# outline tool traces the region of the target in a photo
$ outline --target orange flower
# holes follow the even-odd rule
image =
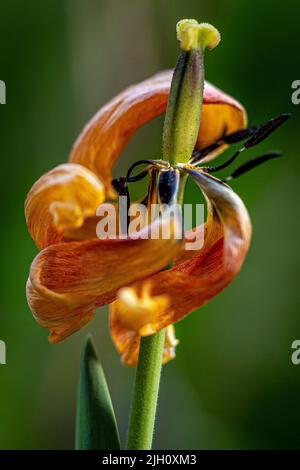
[[[112,240],[104,240],[96,238],[96,208],[107,199],[115,197],[115,192],[111,184],[113,168],[128,141],[140,126],[165,111],[172,77],[172,71],[164,71],[145,81],[128,88],[98,111],[86,126],[76,142],[70,156],[70,162],[59,166],[41,177],[33,186],[28,195],[25,205],[26,220],[30,234],[41,251],[33,261],[27,285],[28,303],[38,323],[50,330],[50,342],[54,343],[62,340],[85,325],[93,316],[97,307],[111,303],[111,331],[112,337],[125,362],[131,364],[136,362],[140,334],[148,334],[172,324],[216,295],[233,279],[242,264],[249,244],[250,224],[246,209],[236,194],[228,187],[204,173],[199,172],[198,183],[208,200],[209,215],[205,226],[197,229],[205,231],[205,244],[199,252],[184,251],[183,245],[172,237],[168,240],[163,239],[123,238]],[[207,82],[204,89],[202,118],[196,145],[197,149],[205,148],[226,135],[245,127],[246,115],[243,107],[236,101]],[[171,326],[166,339],[165,360],[174,356],[175,337]],[[129,319],[131,309],[135,301],[143,306],[144,315],[136,324]],[[169,270],[161,271],[175,258],[175,265]],[[117,301],[118,293],[121,288],[126,288],[121,293]],[[215,156],[214,152],[208,155],[207,160]],[[217,151],[224,149],[222,144]]]
[[[197,167],[214,158],[230,143],[250,137],[241,150],[235,154],[229,162],[234,160],[241,151],[259,142],[287,118],[282,118],[259,128],[257,132],[251,128],[246,130],[246,112],[239,103],[204,80],[203,50],[213,48],[220,42],[220,35],[213,26],[193,20],[183,20],[177,24],[177,37],[180,43],[181,51],[173,76],[171,71],[165,71],[125,90],[98,111],[84,129],[74,145],[68,163],[59,166],[41,177],[30,190],[25,205],[26,220],[30,234],[41,251],[33,261],[27,285],[28,303],[37,321],[50,330],[50,342],[54,343],[64,339],[85,325],[93,316],[97,307],[111,303],[110,324],[112,338],[124,362],[129,365],[137,364],[140,339],[166,328],[163,363],[175,357],[176,341],[173,324],[195,309],[203,305],[228,285],[239,271],[248,250],[251,234],[251,225],[247,211],[241,199],[225,184],[209,174],[225,167]],[[107,200],[116,198],[116,190],[129,201],[128,183],[142,178],[150,173],[150,184],[148,190],[148,204],[159,201],[161,214],[153,220],[146,216],[144,227],[139,231],[124,233],[124,222],[120,221],[116,236],[104,239],[96,237],[99,218]],[[125,178],[112,181],[112,170],[127,143],[140,126],[164,112],[167,108],[163,136],[163,160],[144,160],[131,166]],[[173,211],[176,202],[182,199],[187,176],[192,176],[207,200],[208,214],[206,223],[183,235],[190,243],[193,236],[204,235],[204,245],[194,251],[186,250],[185,240],[178,239],[178,227],[181,231],[180,209]],[[139,175],[132,176],[133,167],[141,163],[149,164]],[[131,220],[126,214],[125,225]],[[163,235],[168,228],[168,237]],[[160,236],[150,237],[155,232]],[[272,158],[274,154],[262,158]]]

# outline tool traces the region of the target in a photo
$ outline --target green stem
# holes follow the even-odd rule
[[[153,435],[156,411],[161,371],[162,363],[162,359],[165,337],[165,330],[162,330],[151,336],[141,337],[139,357],[135,380],[134,391],[131,414],[127,442],[127,450],[151,450]]]

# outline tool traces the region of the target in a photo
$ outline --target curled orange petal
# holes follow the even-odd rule
[[[90,306],[80,306],[72,308],[68,305],[60,301],[56,301],[55,298],[47,298],[34,288],[30,279],[30,277],[27,282],[26,289],[27,300],[35,319],[41,326],[50,330],[49,342],[54,343],[60,342],[86,325],[92,318],[95,312],[95,308]]]
[[[155,332],[180,320],[189,313],[203,305],[219,293],[232,281],[239,271],[247,253],[251,237],[251,224],[248,213],[242,201],[233,190],[220,181],[200,171],[188,170],[194,177],[208,201],[208,219],[206,225],[197,229],[205,232],[204,246],[197,251],[189,251],[187,255],[182,251],[177,258],[176,264],[170,269],[150,276],[146,281],[141,281],[131,284],[130,289],[135,290],[135,295],[139,296],[143,289],[144,282],[150,285],[152,297],[168,296],[169,301],[167,308],[153,309],[145,319],[145,325],[151,325],[151,333]],[[122,300],[118,299],[111,304],[111,324],[112,336],[118,349],[120,349],[118,338],[125,338],[136,333],[136,329],[129,328],[122,313]],[[139,334],[145,335],[141,322],[138,326]]]
[[[163,217],[144,229],[138,234],[130,234],[131,238],[97,239],[56,244],[48,247],[38,254],[32,264],[30,272],[30,280],[27,286],[28,303],[35,317],[42,326],[49,328],[51,332],[50,341],[58,341],[65,338],[71,332],[90,319],[95,308],[111,302],[116,298],[116,292],[122,287],[161,270],[175,257],[180,248],[180,243],[174,235],[178,229],[178,221],[175,215],[171,221],[170,231],[171,235],[169,239],[161,238],[150,238],[151,229],[157,233],[157,226],[163,233],[166,224],[170,223],[170,217]],[[145,237],[149,231],[149,237]]]
[[[113,314],[110,317],[110,330],[112,339],[119,354],[120,354],[122,363],[128,366],[137,366],[141,335],[131,330],[125,330]],[[162,363],[165,364],[176,357],[176,346],[178,345],[178,341],[175,336],[175,329],[173,325],[169,325],[166,329],[165,343],[163,353]]]
[[[152,296],[150,292],[150,284],[145,283],[142,288],[142,293],[138,296],[134,288],[128,287],[121,289],[118,293],[118,314],[120,322],[129,329],[133,330],[142,336],[151,335],[156,331],[152,329],[151,321],[153,317],[157,314],[166,310],[170,303],[167,295],[156,296]]]
[[[100,180],[89,170],[81,165],[68,163],[58,166],[41,177],[33,186],[28,194],[25,204],[25,213],[28,229],[37,246],[41,249],[63,240],[66,231],[80,228],[84,223],[86,219],[95,215],[97,207],[104,201],[105,196],[104,187]]]
[[[129,87],[100,109],[85,127],[75,143],[70,156],[70,161],[82,164],[97,174],[107,189],[108,197],[114,197],[115,193],[111,185],[112,170],[122,151],[136,130],[141,126],[165,111],[167,104],[172,76],[172,70],[166,70],[140,83]],[[204,91],[202,117],[197,144],[197,148],[203,148],[225,135],[246,127],[246,113],[241,104],[206,81]]]

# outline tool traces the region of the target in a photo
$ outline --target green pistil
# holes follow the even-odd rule
[[[177,25],[177,37],[180,43],[180,53],[173,76],[172,81],[168,105],[165,118],[163,134],[163,159],[173,164],[187,162],[190,158],[196,143],[200,125],[201,113],[203,97],[204,81],[204,52],[205,48],[212,49],[217,45],[220,40],[220,33],[212,26],[205,23],[199,24],[194,20],[182,20]]]

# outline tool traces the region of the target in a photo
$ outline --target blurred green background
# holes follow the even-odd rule
[[[37,251],[27,231],[24,219],[23,204],[27,191],[40,175],[67,159],[70,147],[84,124],[102,104],[125,87],[146,77],[161,69],[175,66],[178,50],[174,26],[179,19],[190,17],[213,23],[222,33],[222,43],[206,60],[206,78],[237,98],[247,107],[250,123],[259,123],[283,112],[292,111],[292,119],[256,151],[249,152],[249,158],[271,148],[284,150],[284,159],[272,162],[234,182],[233,187],[245,201],[253,220],[254,235],[250,253],[242,272],[230,287],[198,312],[191,315],[177,326],[177,335],[180,340],[176,360],[164,367],[155,439],[155,448],[210,449],[267,449],[299,448],[300,400],[300,368],[291,364],[291,342],[300,338],[299,205],[299,118],[300,108],[291,104],[291,82],[300,78],[299,50],[300,46],[299,23],[300,3],[295,1],[248,0],[142,0],[63,0],[0,0],[0,78],[7,84],[7,105],[0,106],[2,219],[1,223],[0,338],[7,343],[7,364],[0,366],[0,449],[72,449],[78,367],[82,339],[88,331],[92,331],[108,379],[122,436],[125,435],[134,371],[121,365],[108,334],[107,309],[102,309],[89,326],[63,343],[55,346],[47,344],[47,332],[36,324],[26,304],[25,285],[30,264]],[[125,150],[127,162],[158,155],[160,151],[162,122],[161,118],[142,129]],[[189,185],[189,199],[196,201],[197,192]]]

